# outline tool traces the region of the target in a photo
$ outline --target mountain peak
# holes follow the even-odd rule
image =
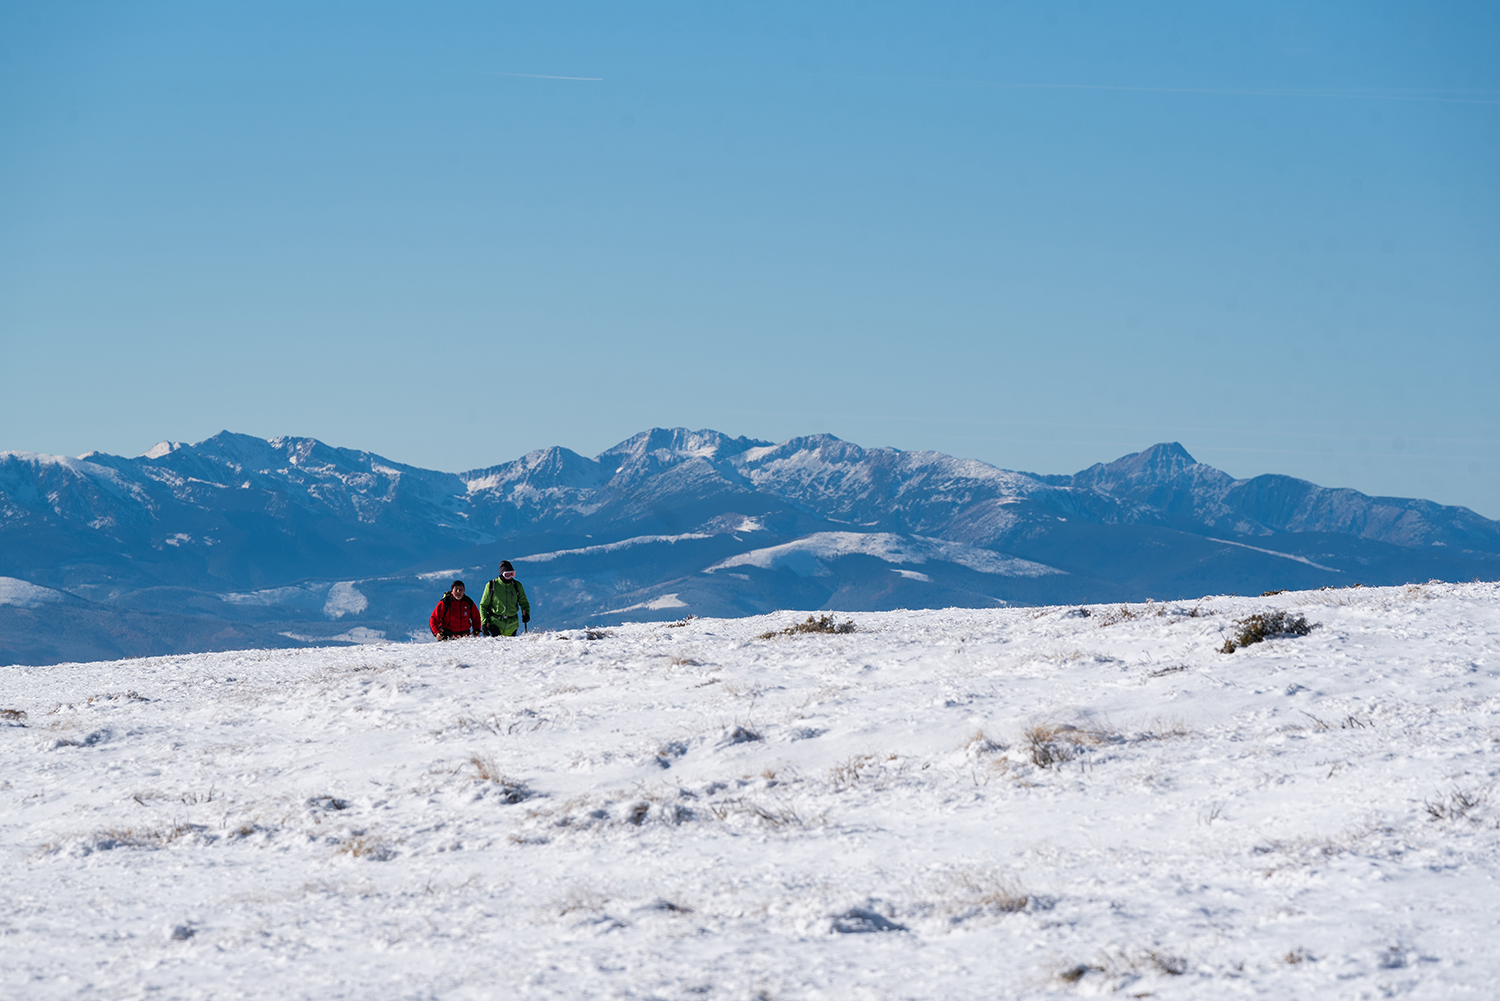
[[[1196,464],[1196,461],[1179,442],[1170,442],[1168,443],[1157,443],[1140,453],[1144,457],[1150,456],[1153,461],[1165,459],[1177,460],[1187,464]]]
[[[1108,465],[1128,468],[1139,474],[1152,473],[1164,473],[1168,475],[1174,475],[1187,467],[1199,464],[1179,442],[1157,443],[1142,451],[1119,459]]]
[[[166,455],[183,447],[182,443],[168,440],[164,440],[159,442],[142,454],[141,458],[150,459],[157,459]]]
[[[1080,473],[1075,479],[1100,486],[1142,482],[1157,483],[1175,479],[1191,468],[1200,465],[1179,442],[1157,443],[1137,453],[1132,453],[1108,463],[1099,463]]]
[[[755,447],[767,446],[773,443],[741,437],[733,438],[712,429],[691,430],[683,427],[670,428],[655,428],[639,433],[604,451],[596,459],[611,468],[630,460],[638,460],[654,452],[665,451],[683,457],[700,457],[712,459],[724,459]]]

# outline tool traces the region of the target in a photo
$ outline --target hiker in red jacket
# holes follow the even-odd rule
[[[465,584],[460,580],[455,580],[440,600],[431,615],[429,621],[431,631],[441,641],[469,635],[479,635],[481,630],[481,615],[475,603],[465,595]]]

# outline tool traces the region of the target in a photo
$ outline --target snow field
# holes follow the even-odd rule
[[[853,613],[854,634],[774,635],[807,613],[533,634],[520,639],[217,654],[0,670],[1,993],[8,997],[561,998],[930,998],[1090,996],[1332,998],[1497,996],[1500,814],[1492,797],[1500,745],[1500,585],[1429,585],[1103,607]],[[1238,618],[1279,608],[1318,624],[1311,634],[1218,653]]]

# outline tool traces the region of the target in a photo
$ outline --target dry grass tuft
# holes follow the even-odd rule
[[[965,751],[967,755],[973,757],[1002,752],[1007,750],[1006,746],[989,738],[982,729],[978,729],[965,744]]]
[[[762,734],[751,725],[743,723],[736,723],[732,729],[727,729],[725,736],[721,741],[721,745],[731,745],[743,743],[760,741],[764,739]]]
[[[497,782],[502,780],[503,776],[497,769],[493,757],[480,756],[477,752],[471,754],[467,762],[475,768],[476,776],[480,781],[491,782]]]
[[[1160,973],[1171,976],[1181,976],[1187,971],[1187,959],[1148,949],[1144,955],[1144,965],[1148,965]]]
[[[108,828],[97,831],[83,842],[84,854],[121,848],[161,849],[205,830],[205,826],[177,821],[161,827]]]
[[[710,805],[709,809],[716,819],[724,821],[735,815],[747,816],[775,829],[788,828],[802,828],[807,826],[806,822],[791,806],[767,807],[742,797],[727,799]]]
[[[151,699],[138,693],[132,689],[122,692],[108,693],[92,697],[87,701],[92,702],[99,700],[117,701],[121,700],[130,701],[149,702]]]
[[[1139,977],[1142,972],[1149,972],[1169,976],[1181,976],[1187,972],[1188,962],[1185,958],[1154,949],[1149,949],[1132,953],[1119,952],[1113,955],[1101,955],[1095,963],[1080,963],[1064,969],[1057,974],[1058,979],[1070,984],[1077,984],[1091,973],[1101,974],[1106,978],[1116,980],[1113,990],[1118,990],[1123,984]],[[1138,993],[1134,997],[1150,997],[1152,993]]]
[[[1257,613],[1235,622],[1238,631],[1232,638],[1226,639],[1220,653],[1231,653],[1238,649],[1273,638],[1306,636],[1315,628],[1315,624],[1309,624],[1304,615],[1293,616],[1282,610],[1264,613]]]
[[[1263,874],[1269,878],[1281,872],[1309,868],[1349,853],[1365,850],[1373,839],[1390,837],[1396,831],[1374,815],[1331,836],[1306,836],[1260,843],[1251,849],[1251,855],[1277,857],[1281,859],[1266,867]]]
[[[1073,760],[1081,747],[1095,746],[1115,741],[1119,736],[1111,730],[1100,728],[1083,728],[1063,723],[1046,723],[1033,726],[1024,732],[1024,737],[1032,764],[1044,768]]]
[[[1141,618],[1161,616],[1165,614],[1164,606],[1159,607],[1148,601],[1145,607],[1138,611],[1132,610],[1127,604],[1121,604],[1114,612],[1096,612],[1092,615],[1097,621],[1100,628],[1107,627],[1125,621]]]
[[[1428,816],[1435,821],[1456,821],[1464,818],[1472,811],[1483,805],[1487,798],[1486,790],[1464,790],[1454,789],[1445,796],[1433,801],[1426,801],[1424,805]]]
[[[759,683],[743,684],[731,679],[724,679],[720,682],[724,692],[728,695],[735,698],[748,697],[754,702],[765,690]]]
[[[876,767],[877,754],[858,754],[829,769],[829,780],[835,791],[841,791],[852,787],[859,782],[863,771]]]
[[[851,619],[839,624],[832,615],[824,614],[815,619],[811,614],[804,622],[790,626],[778,631],[769,631],[759,635],[759,639],[772,639],[777,637],[811,633],[844,634],[856,632],[856,625]]]
[[[1046,768],[1072,760],[1076,757],[1076,747],[1070,743],[1054,741],[1055,732],[1052,728],[1039,726],[1028,729],[1024,734],[1029,750],[1030,759],[1035,766]]]
[[[1056,977],[1065,983],[1076,984],[1084,978],[1089,972],[1102,972],[1102,968],[1088,964],[1078,964],[1060,971]]]
[[[492,713],[485,718],[463,715],[456,716],[451,725],[432,731],[433,736],[441,736],[449,729],[457,729],[466,734],[472,730],[482,729],[499,736],[507,732],[505,723],[499,719],[498,714]]]
[[[1032,897],[1011,877],[988,872],[961,872],[955,877],[952,895],[960,910],[951,918],[954,924],[981,914],[1009,914],[1024,911],[1032,902]]]
[[[25,711],[17,709],[0,710],[0,722],[10,725],[17,726],[25,726],[28,715]]]
[[[395,852],[387,842],[375,836],[360,834],[352,836],[338,843],[335,849],[336,854],[348,855],[352,858],[362,858],[374,861],[387,861],[396,856]]]
[[[1159,740],[1191,736],[1193,732],[1185,720],[1179,717],[1165,717],[1157,716],[1143,723],[1140,729],[1132,735],[1131,740]]]
[[[467,763],[475,769],[476,778],[480,781],[496,784],[501,789],[501,801],[508,804],[516,804],[532,797],[535,793],[527,787],[524,781],[513,778],[501,772],[492,757],[482,756],[476,752],[471,754]]]

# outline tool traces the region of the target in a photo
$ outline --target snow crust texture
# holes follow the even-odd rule
[[[0,670],[0,995],[9,998],[1029,998],[1109,995],[1163,998],[1493,998],[1497,989],[1500,855],[1500,586],[1433,584],[1140,605],[855,613],[853,634],[782,633],[806,613],[530,634],[513,640],[252,651]],[[1279,611],[1308,619],[1313,631],[1219,652],[1246,616]]]

